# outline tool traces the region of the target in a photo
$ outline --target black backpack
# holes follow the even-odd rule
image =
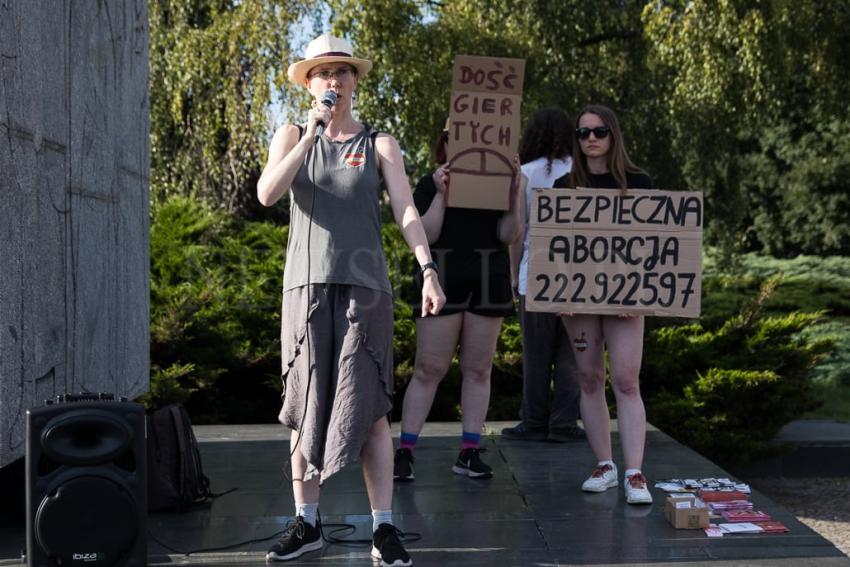
[[[211,492],[209,479],[204,475],[197,441],[192,429],[191,422],[185,407],[180,404],[171,404],[148,414],[147,456],[148,468],[148,510],[152,512],[159,511],[182,511],[215,495]]]

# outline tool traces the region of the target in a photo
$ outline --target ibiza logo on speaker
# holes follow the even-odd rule
[[[104,561],[106,558],[106,554],[97,552],[93,553],[81,553],[74,552],[72,555],[72,561],[78,561],[86,563],[91,562],[100,561]]]

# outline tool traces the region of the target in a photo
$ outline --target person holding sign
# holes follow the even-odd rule
[[[480,437],[489,404],[491,369],[503,317],[514,313],[507,246],[518,236],[519,224],[517,182],[510,194],[511,208],[506,211],[446,207],[446,193],[451,173],[446,163],[446,156],[450,127],[449,122],[435,143],[433,155],[435,162],[442,165],[432,174],[424,176],[418,183],[414,195],[447,297],[447,303],[437,317],[421,317],[416,320],[416,355],[413,375],[404,396],[400,443],[395,456],[395,480],[410,481],[414,480],[413,452],[420,432],[431,408],[437,388],[447,372],[458,347],[462,379],[462,427],[461,450],[452,469],[454,473],[476,479],[491,478],[493,469],[481,460]],[[513,167],[519,169],[518,158]]]
[[[645,410],[639,387],[639,374],[641,365],[644,327],[644,316],[614,315],[566,314],[563,319],[575,353],[581,388],[581,415],[590,445],[598,461],[597,466],[581,488],[587,492],[601,492],[618,485],[618,471],[612,459],[609,412],[605,394],[606,373],[605,352],[607,347],[612,386],[616,398],[618,426],[625,463],[624,485],[627,502],[631,504],[648,504],[652,502],[646,478],[641,471],[644,452],[646,425]],[[624,194],[629,188],[648,189],[653,187],[650,177],[629,159],[617,117],[611,109],[600,105],[589,105],[577,117],[574,139],[579,149],[571,172],[555,181],[555,187],[572,187],[620,189]]]
[[[286,561],[323,546],[318,515],[320,482],[361,458],[373,519],[373,556],[384,566],[412,566],[391,518],[393,446],[387,417],[393,401],[393,301],[381,239],[380,180],[385,180],[394,216],[423,271],[421,315],[437,315],[446,301],[434,268],[423,226],[415,209],[397,141],[354,119],[350,106],[360,78],[372,69],[371,61],[353,57],[349,42],[325,33],[308,44],[305,59],[289,66],[288,77],[308,90],[313,100],[305,125],[285,125],[275,133],[257,190],[261,204],[272,207],[288,190],[291,199],[290,228],[283,288],[281,332],[284,394],[279,420],[294,431],[291,437],[291,461],[296,517],[267,555],[267,560]]]
[[[528,189],[520,203],[522,208],[523,235],[511,245],[512,277],[518,297],[523,348],[523,394],[518,425],[501,430],[505,439],[562,442],[584,440],[584,432],[576,423],[579,413],[579,390],[575,359],[569,339],[558,315],[553,313],[527,311],[525,298],[529,258],[529,212],[531,208],[531,188],[547,188],[553,186],[554,181],[570,171],[572,163],[572,126],[568,115],[558,107],[539,109],[531,118],[520,141],[520,156],[523,174],[528,180]]]

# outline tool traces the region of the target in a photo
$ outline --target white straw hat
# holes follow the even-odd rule
[[[345,40],[328,34],[322,34],[308,44],[305,54],[305,59],[292,64],[288,69],[288,76],[291,81],[299,85],[303,84],[310,69],[318,65],[325,63],[344,62],[356,68],[360,78],[365,75],[372,69],[372,63],[368,60],[352,57],[353,50],[351,44]]]

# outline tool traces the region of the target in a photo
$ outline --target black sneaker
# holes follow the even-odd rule
[[[383,522],[373,534],[373,547],[371,553],[372,557],[382,560],[380,564],[383,567],[408,567],[412,565],[412,561],[409,555],[404,548],[399,538],[404,534],[394,526]]]
[[[297,558],[307,552],[321,549],[322,545],[321,533],[318,523],[315,527],[304,521],[303,516],[297,516],[287,527],[278,541],[271,547],[266,556],[266,561],[285,561]]]
[[[456,474],[463,475],[477,479],[482,479],[491,478],[493,474],[491,467],[482,462],[480,457],[480,453],[485,451],[484,449],[474,448],[468,448],[461,451],[455,464],[451,469]]]
[[[574,442],[586,440],[586,434],[584,430],[576,425],[568,425],[568,426],[556,428],[550,428],[548,434],[547,441],[552,442],[561,443]]]
[[[546,427],[538,426],[531,426],[521,421],[517,426],[502,429],[501,436],[506,439],[532,441],[543,441],[547,440],[548,434]]]
[[[413,481],[415,477],[413,464],[414,460],[413,455],[411,450],[406,448],[400,448],[396,450],[394,458],[394,480],[404,482]]]

